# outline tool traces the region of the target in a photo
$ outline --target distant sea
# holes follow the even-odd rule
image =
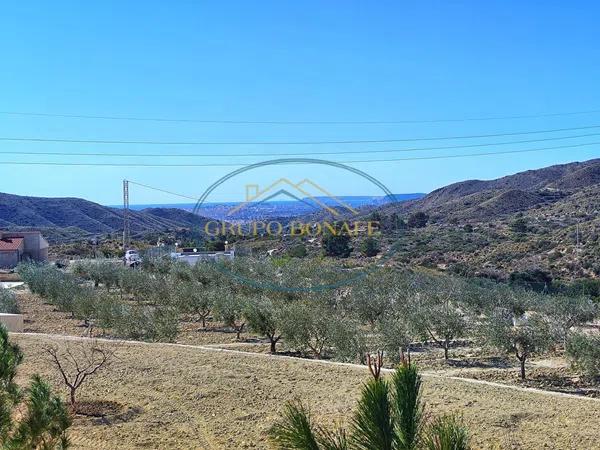
[[[388,196],[341,196],[337,198],[354,207],[360,207],[370,205],[378,205],[390,202]],[[168,204],[131,204],[129,209],[136,210],[141,210],[149,208],[171,208],[180,209],[188,211],[193,211],[197,203],[170,203]],[[397,202],[423,198],[426,194],[422,193],[406,193],[402,194],[394,194],[394,198]],[[202,208],[210,208],[227,206],[232,207],[239,204],[241,202],[205,202]],[[289,200],[275,201],[264,202],[274,206],[278,206],[293,207],[302,203],[298,201]],[[320,200],[327,204],[331,199],[324,197],[319,197]],[[124,205],[107,205],[114,208],[122,208]]]

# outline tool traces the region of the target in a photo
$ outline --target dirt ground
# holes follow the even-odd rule
[[[21,313],[25,315],[24,326],[26,332],[58,334],[76,336],[84,336],[87,331],[81,320],[73,319],[70,313],[64,313],[56,310],[54,306],[43,301],[40,297],[30,294],[26,288],[16,289],[18,303]],[[197,345],[214,344],[233,344],[238,342],[235,333],[209,321],[205,330],[200,322],[181,322],[177,343]],[[256,341],[255,337],[247,333],[241,333],[242,340]],[[101,330],[95,329],[97,337],[101,337]]]
[[[369,376],[365,369],[297,359],[254,354],[242,354],[164,344],[110,344],[116,348],[118,358],[111,368],[91,379],[80,395],[84,402],[103,401],[111,405],[107,417],[78,417],[70,433],[74,449],[168,448],[173,449],[268,449],[267,430],[277,419],[285,401],[299,398],[310,407],[316,420],[325,424],[342,421],[352,411],[361,383]],[[470,428],[477,448],[536,449],[600,449],[600,401],[516,390],[512,388],[477,384],[458,379],[446,379],[426,376],[424,380],[424,397],[429,413],[459,412]],[[19,381],[24,383],[34,371],[51,378],[57,389],[65,393],[56,374],[43,354],[43,348],[49,344],[64,345],[63,339],[27,335],[11,334],[25,352],[25,360],[20,370]]]
[[[519,370],[516,357],[500,356],[495,352],[473,346],[469,341],[463,341],[451,348],[449,361],[444,361],[442,350],[434,345],[413,349],[412,358],[423,370],[444,375],[478,379],[600,398],[600,385],[581,378],[571,370],[564,358],[557,356],[550,359],[546,357],[533,358],[527,363],[528,380],[520,381],[518,374]],[[269,345],[264,339],[247,332],[242,333],[240,342],[236,338],[236,334],[220,324],[209,321],[205,329],[198,321],[182,321],[176,342],[182,344],[217,347],[255,353],[269,353]],[[17,288],[19,306],[25,317],[25,332],[56,334],[75,336],[85,336],[87,331],[80,320],[71,318],[70,314],[60,312],[37,296],[30,294],[26,288]],[[101,330],[95,329],[95,337],[112,337],[102,335]],[[285,351],[285,342],[281,341],[278,345],[279,351]]]
[[[268,345],[244,332],[241,343],[235,339],[235,334],[210,322],[206,331],[197,322],[183,322],[177,344],[211,347],[203,349],[164,344],[109,344],[118,348],[118,360],[110,370],[91,380],[82,393],[83,409],[93,411],[107,409],[104,417],[78,416],[71,432],[74,448],[179,448],[212,449],[268,448],[266,432],[276,419],[286,401],[299,398],[311,407],[317,420],[324,423],[338,422],[349,415],[361,385],[368,375],[366,369],[328,364],[310,360],[267,356]],[[425,398],[430,413],[457,412],[462,415],[472,432],[477,448],[528,449],[550,448],[563,449],[600,449],[600,401],[586,398],[577,399],[440,377],[464,377],[515,385],[588,394],[579,381],[565,382],[573,379],[563,358],[533,360],[529,365],[530,379],[524,384],[518,380],[516,364],[512,359],[487,355],[483,349],[474,348],[465,343],[451,349],[451,361],[443,362],[440,349],[416,349],[412,356],[425,373]],[[19,305],[25,316],[25,332],[71,336],[84,336],[86,330],[81,323],[21,288],[18,297]],[[57,388],[63,388],[42,350],[50,341],[63,345],[58,339],[41,336],[12,335],[22,346],[27,356],[19,379],[24,381],[30,373],[38,372],[51,377]],[[245,354],[217,352],[217,348],[241,351]],[[558,381],[555,385],[547,382],[556,376]]]

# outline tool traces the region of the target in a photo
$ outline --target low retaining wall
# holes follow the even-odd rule
[[[0,324],[4,325],[9,332],[24,332],[24,316],[21,314],[14,314],[0,313]]]

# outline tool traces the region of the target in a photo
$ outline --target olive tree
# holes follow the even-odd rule
[[[282,337],[282,326],[284,319],[285,309],[284,300],[278,299],[272,299],[264,296],[257,299],[253,299],[248,301],[243,313],[250,329],[256,333],[264,336],[270,341],[270,353],[276,353],[276,345]]]
[[[426,336],[443,349],[444,353],[444,360],[449,358],[449,349],[454,341],[465,336],[468,330],[469,321],[467,320],[465,308],[460,301],[466,287],[462,281],[451,277],[421,277],[416,280],[419,284],[411,304],[410,313],[414,328],[420,334]]]
[[[174,295],[176,298],[176,303],[179,310],[184,313],[192,315],[197,321],[202,322],[202,327],[206,329],[206,320],[210,317],[215,301],[215,296],[217,290],[209,287],[205,287],[197,281],[193,280],[187,281],[180,281],[174,284]]]
[[[580,296],[575,297],[560,295],[546,295],[542,308],[558,338],[565,346],[572,328],[585,323],[593,321],[597,314],[598,308],[596,304],[589,298]]]
[[[377,322],[383,320],[401,297],[402,283],[402,277],[399,272],[390,270],[379,270],[366,276],[352,286],[352,290],[349,297],[349,307],[354,315],[364,323],[368,323],[371,327],[375,326]]]
[[[148,285],[150,277],[147,273],[141,270],[125,268],[119,271],[119,286],[121,291],[121,295],[125,294],[134,300],[138,300],[139,293],[143,291],[146,285]]]
[[[395,363],[400,363],[406,351],[410,363],[410,347],[412,340],[411,326],[406,317],[395,315],[389,315],[386,319],[379,323],[379,346],[386,354],[388,359]]]
[[[215,294],[216,299],[214,305],[215,317],[227,327],[232,328],[236,333],[236,338],[239,340],[246,324],[244,312],[247,302],[245,297],[239,294],[230,291],[226,289],[222,289],[214,287],[217,291]]]
[[[292,302],[286,309],[282,329],[287,344],[298,351],[310,353],[315,359],[321,359],[332,349],[336,355],[342,359],[355,359],[363,351],[363,342],[358,331],[358,324],[347,318],[342,317],[340,313],[320,302],[311,299],[309,300],[301,300]]]
[[[552,344],[552,334],[549,326],[546,320],[541,317],[535,315],[529,318],[522,320],[515,324],[513,315],[502,310],[497,310],[481,324],[480,333],[489,346],[493,347],[508,354],[513,354],[518,360],[520,364],[520,377],[524,380],[526,376],[525,365],[528,358],[533,355],[546,351]]]
[[[591,378],[596,378],[600,377],[600,336],[596,335],[588,335],[581,333],[575,333],[569,337],[566,347],[566,354],[572,362],[573,366],[580,370],[587,376]]]
[[[109,292],[111,288],[119,285],[119,271],[120,267],[116,264],[107,260],[90,260],[88,261],[78,261],[74,266],[72,270],[75,274],[89,279],[93,281],[94,287],[98,287],[102,283]]]
[[[178,311],[174,308],[170,306],[146,306],[114,305],[109,302],[105,306],[112,308],[112,319],[114,323],[114,330],[119,336],[131,339],[155,342],[174,342],[179,332]]]

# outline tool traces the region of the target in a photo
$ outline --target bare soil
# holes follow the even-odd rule
[[[89,380],[80,393],[82,402],[113,402],[118,405],[127,405],[127,411],[98,417],[76,416],[71,433],[73,448],[122,449],[134,448],[205,449],[269,449],[267,431],[278,418],[286,400],[300,399],[310,407],[317,422],[327,425],[344,421],[352,411],[361,385],[369,375],[365,369],[296,358],[274,357],[259,354],[226,352],[165,344],[115,343],[118,358],[110,369]],[[452,412],[460,413],[471,430],[477,448],[568,449],[600,449],[600,400],[566,397],[550,393],[526,392],[512,388],[477,384],[463,380],[424,376],[424,398],[430,415]],[[13,334],[13,338],[25,351],[25,361],[20,370],[19,381],[24,383],[31,373],[38,372],[51,379],[57,390],[66,394],[58,376],[43,356],[43,347],[49,344],[62,345],[64,338]]]
[[[69,335],[74,336],[86,336],[87,329],[81,320],[72,318],[71,314],[58,311],[54,306],[46,302],[38,296],[31,294],[26,288],[16,290],[18,304],[21,311],[25,316],[24,324],[26,332]],[[246,332],[242,332],[240,342],[236,338],[236,333],[218,323],[208,322],[204,328],[200,322],[190,321],[181,321],[180,326],[180,331],[177,339],[177,343],[196,345],[237,343],[245,341],[256,342],[257,338]],[[111,337],[102,333],[97,327],[94,331],[95,337]]]
[[[300,399],[310,407],[318,421],[325,424],[343,421],[351,413],[362,382],[368,377],[368,370],[313,360],[266,355],[270,347],[261,338],[244,333],[240,342],[234,332],[210,321],[205,329],[197,322],[182,322],[178,345],[110,343],[118,348],[118,359],[110,369],[91,380],[81,391],[79,408],[71,434],[74,448],[185,448],[218,449],[268,448],[267,430],[277,419],[286,401]],[[591,397],[597,396],[598,388],[572,374],[561,357],[533,359],[528,366],[529,379],[525,382],[518,380],[516,361],[508,357],[499,357],[464,341],[450,350],[450,361],[443,361],[441,350],[433,346],[414,348],[411,357],[425,373],[424,393],[430,415],[458,411],[470,428],[477,448],[512,448],[600,449],[600,401],[592,398],[571,398],[543,392],[523,392],[509,386],[530,387],[579,394]],[[25,289],[19,289],[18,303],[25,317],[26,332],[82,337],[86,331],[82,323],[32,295]],[[52,342],[61,343],[58,337],[13,335],[27,353],[19,379],[24,382],[29,374],[38,372],[50,377],[56,387],[66,394],[59,378],[44,356],[43,347]],[[461,377],[506,384],[506,387],[482,384],[446,377]],[[191,349],[180,344],[205,347]],[[241,352],[219,352],[219,348]]]
[[[486,349],[474,346],[468,341],[460,341],[450,349],[450,360],[443,360],[443,351],[433,344],[417,346],[412,349],[411,358],[421,369],[432,373],[484,380],[600,398],[600,385],[597,380],[585,380],[569,369],[565,359],[561,357],[547,358],[531,358],[527,365],[528,380],[523,381],[519,379],[517,359],[506,356],[501,356]],[[205,328],[200,322],[183,320],[180,325],[180,330],[176,343],[182,344],[215,347],[254,353],[269,353],[269,346],[267,341],[246,331],[241,334],[240,340],[236,340],[236,333],[219,323],[208,321]],[[17,291],[19,307],[25,316],[25,332],[56,334],[72,336],[86,336],[86,329],[81,321],[72,318],[70,314],[60,312],[37,296],[30,294],[27,289],[22,288]],[[285,341],[278,343],[279,354],[301,357],[285,348]],[[99,330],[95,330],[95,337],[115,337],[103,334]]]

